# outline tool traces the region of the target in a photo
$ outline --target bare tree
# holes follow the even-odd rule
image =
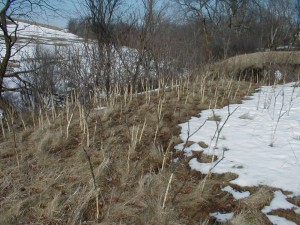
[[[7,0],[4,4],[3,7],[0,12],[0,28],[3,34],[4,44],[3,42],[3,46],[1,42],[1,52],[0,73],[0,93],[2,93],[3,87],[3,80],[6,73],[10,58],[12,57],[12,49],[16,42],[17,38],[17,33],[18,25],[14,20],[9,14],[9,12],[10,6],[12,2],[11,0]],[[3,109],[7,108],[7,106],[3,100],[1,94],[0,99],[0,107]],[[8,28],[8,22],[14,23],[15,27],[13,31],[9,31]],[[3,56],[2,52],[4,52]]]
[[[293,38],[292,36],[295,34],[294,29],[296,31],[297,23],[294,19],[294,17],[296,21],[297,13],[295,9],[294,11],[295,6],[294,1],[290,0],[270,0],[266,2],[264,9],[264,14],[262,16],[266,22],[265,30],[266,36],[266,44],[268,48],[272,49],[276,49],[280,45],[289,45]]]
[[[84,5],[87,10],[87,15],[88,21],[93,32],[96,36],[98,46],[99,62],[97,78],[97,85],[101,85],[101,82],[105,86],[106,92],[107,97],[109,97],[111,90],[111,82],[113,70],[112,71],[113,51],[113,47],[115,43],[115,39],[113,31],[115,23],[120,20],[120,7],[123,0],[85,0]]]
[[[266,48],[276,49],[279,45],[283,46],[293,42],[297,28],[297,1],[291,0],[269,0],[265,1],[259,0],[176,0],[184,11],[188,19],[194,21],[198,21],[199,27],[201,27],[206,38],[206,49],[212,57],[225,58],[229,56],[259,49]]]
[[[160,31],[163,14],[163,8],[156,10],[157,0],[142,0],[142,4],[144,9],[144,13],[140,19],[140,23],[138,26],[139,33],[138,36],[138,46],[136,46],[137,52],[138,57],[135,63],[135,68],[133,73],[131,77],[131,85],[134,91],[138,91],[138,80],[141,73],[143,73],[143,77],[150,79],[155,77],[150,74],[151,70],[155,70],[156,76],[159,76],[160,70],[159,72],[158,63],[159,59],[158,58],[157,49],[155,45],[155,40],[157,40],[158,34]]]
[[[4,100],[2,96],[3,88],[3,82],[5,77],[17,77],[22,73],[27,71],[21,71],[13,73],[9,73],[8,69],[11,58],[16,54],[17,54],[21,47],[15,48],[18,38],[18,34],[19,30],[18,28],[18,24],[15,19],[19,17],[29,17],[37,10],[42,10],[40,11],[49,10],[55,11],[54,1],[50,1],[44,0],[5,0],[0,2],[0,34],[1,38],[0,47],[0,53],[1,57],[0,66],[0,108],[5,110],[10,106]]]

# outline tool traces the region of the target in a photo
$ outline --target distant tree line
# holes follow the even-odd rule
[[[136,48],[142,47],[144,40],[143,36],[149,36],[149,42],[158,44],[161,52],[168,52],[177,58],[181,64],[195,64],[204,63],[210,60],[223,59],[238,54],[253,52],[263,50],[271,50],[290,49],[299,45],[299,21],[300,5],[299,0],[173,0],[170,5],[158,7],[160,0],[143,0],[142,10],[145,14],[141,16],[137,13],[129,18],[124,19],[121,15],[116,15],[122,11],[113,12],[117,19],[110,22],[109,26],[110,32],[110,38],[115,38],[115,44]],[[70,19],[68,26],[69,31],[82,37],[97,39],[104,31],[97,30],[97,27],[103,27],[93,17],[86,15],[83,17]],[[91,2],[106,5],[110,2],[120,6],[126,1],[97,0],[91,1],[84,1],[94,7],[98,4],[91,4]],[[94,16],[96,15],[91,6],[89,9]],[[151,24],[152,28],[148,29],[144,27]],[[148,7],[152,7],[151,11]]]

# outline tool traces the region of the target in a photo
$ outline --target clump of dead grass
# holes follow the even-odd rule
[[[253,209],[254,210],[249,209],[247,210],[245,210],[239,213],[232,218],[229,223],[231,225],[239,225],[243,224],[244,225],[263,225],[261,224],[268,225],[272,225],[272,224],[268,219],[265,214],[264,214],[259,210],[257,210]]]
[[[279,70],[284,76],[284,82],[289,82],[293,81],[298,80],[298,76],[300,69],[299,52],[295,51],[270,51],[266,52],[259,52],[241,55],[235,56],[214,64],[210,70],[214,76],[218,76],[221,74],[225,76],[232,76],[237,79],[241,79],[250,80],[261,83],[270,84],[274,83],[274,71]]]
[[[269,215],[277,215],[277,216],[285,218],[290,221],[294,222],[295,224],[299,224],[300,222],[300,215],[295,212],[294,210],[290,210],[278,209],[279,210],[274,210],[269,213]]]
[[[246,198],[241,200],[241,208],[244,208],[242,207],[253,209],[260,210],[265,206],[269,204],[273,198],[274,194],[273,193],[273,189],[268,187],[259,187],[261,188],[256,188],[256,189],[250,196]]]
[[[288,198],[288,201],[295,205],[300,207],[300,196],[296,196],[292,198]]]

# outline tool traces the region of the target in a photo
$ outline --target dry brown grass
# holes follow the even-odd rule
[[[290,221],[294,222],[296,224],[300,224],[300,215],[295,213],[293,210],[289,210],[277,209],[279,210],[274,210],[270,213],[268,214],[273,215],[277,215],[277,216],[285,218],[289,220]]]
[[[215,64],[213,66],[210,70],[217,74],[230,75],[240,79],[253,80],[260,81],[265,83],[274,82],[274,73],[276,70],[280,70],[284,76],[284,81],[295,81],[298,77],[300,73],[300,51],[270,51],[268,52],[258,52],[254,53],[235,56]]]
[[[205,87],[200,88],[202,79],[200,74],[190,83],[182,83],[178,86],[149,94],[143,94],[124,100],[116,99],[114,103],[107,103],[108,108],[98,111],[90,110],[87,106],[84,110],[85,118],[81,113],[83,108],[76,104],[73,118],[70,122],[69,132],[67,137],[67,109],[57,110],[55,119],[49,114],[49,122],[43,114],[43,121],[38,122],[38,114],[33,122],[31,115],[25,117],[26,131],[23,127],[16,129],[16,150],[14,146],[13,135],[0,136],[0,224],[131,224],[200,224],[215,224],[216,220],[208,215],[212,212],[237,212],[233,221],[246,221],[238,224],[260,224],[255,221],[265,221],[265,217],[252,207],[262,199],[257,197],[266,194],[261,190],[253,191],[254,195],[243,201],[236,201],[226,192],[220,190],[237,176],[233,174],[213,175],[203,183],[204,175],[195,171],[191,171],[188,165],[190,158],[185,157],[182,152],[173,151],[174,146],[179,143],[178,136],[180,131],[178,124],[187,120],[192,116],[197,116],[201,110],[214,106],[221,107],[229,103],[236,103],[254,91],[255,86],[249,83],[223,79],[217,81],[208,79],[205,82]],[[260,206],[268,204],[270,199],[268,197]],[[177,164],[172,163],[173,158],[180,158]],[[96,179],[92,178],[92,171]]]
[[[300,196],[296,196],[298,197],[289,198],[288,201],[295,205],[300,207]]]
[[[298,51],[271,51],[267,52],[260,52],[248,54],[240,55],[230,58],[221,63],[222,65],[226,64],[226,67],[230,69],[245,68],[252,66],[259,67],[257,68],[262,68],[267,64],[283,64],[300,65],[300,52]]]
[[[241,208],[245,208],[244,207],[253,209],[260,210],[265,206],[271,201],[273,197],[273,193],[272,188],[266,187],[261,187],[250,190],[252,191],[251,195],[248,198],[241,200]]]
[[[234,216],[234,217],[230,222],[229,224],[236,225],[272,225],[272,223],[268,220],[267,216],[260,211],[258,210],[252,209],[254,210],[250,209],[249,210],[245,210]]]

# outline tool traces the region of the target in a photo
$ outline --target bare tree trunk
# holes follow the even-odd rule
[[[0,28],[3,34],[5,46],[5,52],[4,56],[1,60],[0,65],[0,106],[4,111],[8,110],[8,103],[3,99],[2,95],[3,87],[3,83],[4,77],[6,73],[10,57],[11,57],[11,50],[16,40],[16,31],[18,26],[16,25],[14,32],[11,33],[13,34],[9,34],[7,24],[7,17],[14,23],[13,19],[12,19],[6,15],[8,10],[11,3],[11,1],[7,0],[6,3],[3,8],[0,12]],[[11,35],[14,34],[14,36]]]

